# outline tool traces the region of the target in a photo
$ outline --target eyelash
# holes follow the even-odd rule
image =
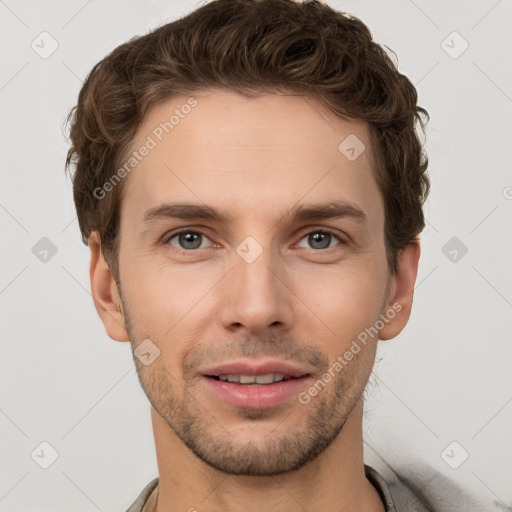
[[[199,234],[209,239],[209,238],[205,233],[200,230],[196,230],[188,228],[185,228],[175,231],[170,234],[165,236],[163,240],[163,245],[169,245],[170,240],[179,235],[185,233],[190,233]],[[346,245],[346,241],[342,239],[339,235],[332,230],[323,228],[324,229],[315,229],[304,234],[300,239],[301,241],[308,236],[315,233],[329,234],[330,235],[337,239],[341,243],[338,245]],[[195,252],[201,249],[191,249],[187,250],[178,248],[173,246],[173,248],[184,253],[190,253]],[[338,247],[337,246],[322,249],[316,249],[310,248],[310,250],[317,252],[325,252],[336,247]]]

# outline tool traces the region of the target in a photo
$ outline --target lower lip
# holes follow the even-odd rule
[[[270,384],[241,384],[222,381],[207,377],[203,377],[203,380],[210,390],[217,395],[220,399],[233,406],[254,409],[268,408],[276,406],[295,396],[311,377],[304,376]]]

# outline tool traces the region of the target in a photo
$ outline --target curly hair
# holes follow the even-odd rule
[[[102,251],[114,277],[118,279],[119,232],[120,208],[124,187],[122,182],[101,199],[93,191],[103,186],[125,159],[138,129],[151,108],[169,98],[211,88],[223,88],[247,96],[269,93],[291,92],[312,98],[340,117],[365,121],[368,125],[374,157],[373,174],[383,198],[385,213],[384,237],[388,269],[396,274],[399,252],[414,240],[425,226],[423,206],[431,187],[427,172],[428,160],[416,129],[419,124],[423,132],[430,117],[425,109],[417,105],[417,92],[410,80],[399,71],[384,49],[374,41],[368,27],[356,17],[340,12],[317,0],[213,0],[185,16],[127,41],[116,48],[92,68],[80,91],[77,104],[67,115],[71,145],[66,157],[66,171],[74,165],[73,193],[82,239],[87,246],[91,232],[99,232]]]

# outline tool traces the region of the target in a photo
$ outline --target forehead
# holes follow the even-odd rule
[[[239,212],[248,211],[272,214],[298,203],[344,200],[357,204],[376,222],[382,210],[382,202],[372,172],[373,159],[369,132],[366,123],[340,119],[311,98],[297,95],[265,95],[249,98],[230,91],[208,90],[189,96],[176,96],[153,107],[138,130],[131,151],[147,147],[128,177],[122,208],[122,216],[129,216],[134,221],[140,220],[148,208],[180,200],[216,204],[226,211],[230,206]]]

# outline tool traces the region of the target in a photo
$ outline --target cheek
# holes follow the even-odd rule
[[[318,274],[315,279],[307,280],[315,285],[301,286],[298,295],[304,297],[304,301],[308,308],[299,318],[301,332],[305,331],[314,334],[313,329],[319,334],[318,328],[327,335],[329,347],[325,347],[330,353],[331,357],[335,357],[346,349],[359,334],[372,325],[378,318],[385,290],[385,283],[382,275],[376,267],[375,271],[363,272],[349,272],[345,270],[340,270],[335,274],[324,275]]]
[[[154,258],[140,258],[126,263],[124,268],[123,287],[134,312],[136,325],[146,326],[151,323],[154,330],[168,330],[194,307],[207,292],[215,281],[214,276],[196,267],[192,269],[185,266],[174,266],[166,261],[155,263]]]
[[[141,259],[126,264],[122,278],[124,296],[129,310],[132,327],[139,341],[148,338],[159,347],[163,365],[175,375],[179,375],[180,364],[190,344],[196,343],[201,337],[201,320],[209,315],[209,292],[220,276],[213,275],[212,270],[171,267],[168,263],[159,264]]]

